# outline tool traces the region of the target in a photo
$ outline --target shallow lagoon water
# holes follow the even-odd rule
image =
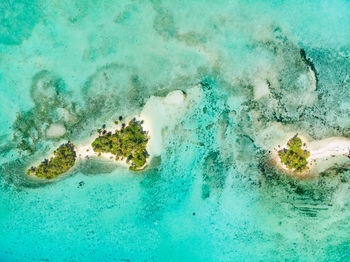
[[[350,136],[350,95],[349,82],[350,4],[345,1],[174,1],[26,1],[13,0],[0,2],[0,101],[2,106],[0,122],[0,261],[7,261],[325,261],[350,261],[350,173],[347,165],[340,165],[325,172],[316,180],[300,181],[284,176],[269,165],[268,152],[284,134],[300,132],[314,139],[336,136]],[[173,90],[181,90],[185,93],[193,87],[200,87],[203,94],[176,123],[162,130],[162,148],[159,156],[155,157],[147,171],[133,173],[124,168],[94,160],[82,162],[63,178],[47,183],[30,180],[23,174],[30,163],[46,156],[50,150],[66,140],[83,141],[103,124],[114,120],[120,115],[131,117],[140,113],[151,96],[163,97]],[[64,126],[66,131],[62,137],[47,136],[46,129],[57,123]]]

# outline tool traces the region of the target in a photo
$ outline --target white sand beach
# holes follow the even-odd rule
[[[349,157],[350,155],[350,139],[342,137],[332,137],[320,140],[308,141],[305,137],[298,134],[298,137],[300,137],[304,144],[303,149],[310,151],[310,156],[308,159],[309,171],[296,175],[299,177],[311,176],[315,176],[319,173],[324,171],[336,164],[343,164],[348,161],[350,161]],[[275,165],[289,174],[293,174],[281,161],[278,155],[278,151],[283,148],[286,148],[287,141],[285,144],[272,152],[272,158]],[[290,138],[285,140],[288,141]]]
[[[349,154],[350,152],[350,139],[345,138],[341,137],[330,137],[332,138],[327,138],[322,140],[314,141],[313,141],[309,143],[310,151],[310,160],[324,159],[327,158],[331,157],[334,155],[342,155]]]
[[[163,129],[171,130],[183,117],[195,103],[195,102],[200,100],[203,94],[202,89],[198,86],[189,89],[186,94],[180,90],[171,91],[167,96],[163,97],[151,96],[148,100],[141,112],[136,118],[137,121],[143,121],[142,124],[143,130],[147,132],[150,139],[147,144],[146,149],[149,154],[149,156],[146,163],[140,170],[144,168],[149,164],[153,157],[161,154],[163,143]],[[114,155],[110,153],[103,153],[99,154],[93,150],[92,145],[93,141],[99,136],[96,129],[96,134],[95,134],[83,141],[77,142],[73,142],[78,160],[93,158],[99,158],[110,161],[116,162],[122,166],[129,167],[125,159],[116,161]],[[121,121],[117,124],[113,123],[107,123],[104,129],[105,131],[114,133],[116,129],[120,129],[123,123],[127,124],[133,117],[129,117]],[[64,127],[57,124],[52,124],[48,130],[48,135],[56,137],[61,136],[65,131]],[[32,166],[36,166],[40,164],[42,160],[32,164]],[[48,158],[49,159],[54,156],[53,151]]]
[[[154,156],[160,155],[163,147],[163,137],[164,135],[162,131],[166,128],[170,130],[178,123],[195,103],[200,100],[203,94],[201,87],[197,86],[191,88],[185,93],[179,89],[171,92],[165,97],[151,96],[144,107],[138,119],[144,121],[143,128],[149,132],[150,140],[146,148],[150,156],[150,160]]]
[[[175,125],[182,117],[193,103],[194,102],[199,100],[202,95],[202,91],[200,87],[192,87],[186,94],[180,90],[171,91],[166,97],[158,97],[154,96],[150,97],[139,116],[135,118],[138,121],[143,121],[143,130],[147,132],[150,139],[147,145],[146,149],[149,154],[149,158],[147,160],[147,165],[153,157],[161,154],[163,138],[162,130],[166,127],[169,129]],[[115,161],[115,156],[110,153],[103,153],[99,156],[93,149],[91,143],[100,135],[96,134],[85,141],[75,145],[75,147],[78,159],[85,159],[91,157],[98,157],[108,160]],[[106,132],[114,132],[115,129],[121,129],[121,122],[117,125],[113,124],[108,124],[106,128],[105,127]],[[117,162],[128,167],[128,165],[124,160]],[[126,118],[123,122],[127,123],[133,118]]]

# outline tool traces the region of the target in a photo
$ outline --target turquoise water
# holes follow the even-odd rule
[[[6,0],[0,2],[0,102],[1,106],[0,129],[0,261],[350,261],[350,172],[347,166],[337,166],[311,181],[298,181],[284,176],[269,165],[268,154],[273,140],[282,130],[297,131],[316,139],[332,136],[350,136],[350,3],[346,1],[155,1],[102,1],[86,0],[76,1]],[[204,93],[201,101],[194,104],[175,126],[164,130],[161,154],[155,157],[147,170],[137,173],[96,160],[82,162],[71,172],[59,180],[47,183],[30,180],[24,175],[27,165],[42,158],[63,141],[79,141],[88,137],[103,124],[120,115],[131,116],[138,115],[151,96],[164,96],[174,90],[186,91],[198,85]],[[51,123],[62,123],[68,131],[62,138],[49,138],[45,131]],[[316,84],[310,77],[316,75]]]

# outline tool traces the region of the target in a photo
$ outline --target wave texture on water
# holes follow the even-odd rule
[[[324,171],[315,179],[301,181],[285,175],[270,164],[270,152],[287,138],[297,133],[304,134],[313,140],[335,137],[350,137],[350,31],[350,4],[345,1],[216,1],[75,1],[4,1],[0,3],[0,102],[2,106],[0,131],[0,261],[97,261],[293,261],[350,261],[350,182],[349,159]],[[157,142],[149,169],[135,173],[115,164],[96,159],[82,160],[68,173],[50,183],[27,178],[25,171],[32,163],[44,158],[58,145],[66,141],[83,141],[95,134],[102,125],[112,123],[120,116],[131,118],[143,113],[157,117]],[[183,94],[185,105],[177,107],[177,100],[169,94]],[[167,112],[152,112],[152,104]]]

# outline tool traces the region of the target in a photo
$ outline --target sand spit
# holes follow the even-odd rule
[[[278,151],[287,146],[287,142],[282,146],[275,148],[272,154],[273,163],[280,169],[287,173],[297,177],[303,178],[310,177],[314,177],[318,174],[337,164],[343,164],[349,160],[350,156],[350,139],[342,137],[332,137],[320,140],[309,141],[305,137],[298,135],[304,143],[303,149],[310,151],[310,157],[307,159],[308,161],[309,170],[305,172],[297,174],[288,169],[281,161],[278,155]],[[291,137],[285,140],[288,141]]]
[[[309,146],[310,146],[310,159],[314,160],[319,159],[332,157],[334,155],[349,155],[350,151],[350,139],[345,138],[341,137],[332,137],[325,139],[316,141],[312,141]]]

